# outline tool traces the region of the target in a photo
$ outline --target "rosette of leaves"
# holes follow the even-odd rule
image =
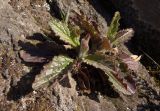
[[[36,77],[35,81],[32,86],[34,90],[35,90],[41,87],[45,84],[48,84],[60,75],[65,74],[64,71],[67,70],[71,70],[72,72],[76,72],[80,71],[80,70],[82,63],[85,63],[90,65],[101,70],[108,76],[109,80],[114,88],[123,93],[129,95],[135,93],[135,86],[134,81],[133,81],[129,72],[132,71],[136,71],[138,67],[135,68],[135,65],[138,66],[138,62],[133,59],[127,54],[125,52],[119,51],[117,46],[123,42],[129,39],[133,34],[133,30],[131,29],[127,29],[118,31],[119,26],[119,22],[120,16],[119,12],[116,12],[111,23],[107,32],[106,37],[102,37],[100,36],[100,32],[97,27],[87,20],[84,16],[85,15],[80,15],[76,13],[76,19],[73,19],[75,23],[77,23],[81,30],[83,30],[86,34],[76,33],[78,31],[76,30],[67,23],[69,22],[60,21],[56,19],[53,19],[49,24],[51,28],[55,34],[59,39],[63,41],[67,44],[74,50],[78,51],[78,56],[74,59],[66,55],[59,55],[54,57],[52,61],[44,67],[44,68],[41,75],[37,77]],[[90,47],[89,43],[93,44]],[[96,47],[98,43],[99,47]]]

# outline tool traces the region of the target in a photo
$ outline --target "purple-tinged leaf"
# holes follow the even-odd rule
[[[105,36],[102,40],[101,49],[110,50],[112,47],[111,42],[110,44],[109,38],[108,40]]]
[[[126,79],[127,77],[127,75],[125,79],[124,73],[123,75],[121,71],[119,68],[115,68],[115,70],[112,69],[114,68],[110,68],[107,62],[104,62],[106,61],[100,58],[102,57],[94,55],[91,55],[87,56],[84,60],[83,58],[83,62],[84,62],[95,67],[100,69],[104,71],[107,76],[108,74],[109,80],[112,84],[113,84],[114,88],[123,93],[127,95],[131,95],[135,93],[135,84],[129,83],[131,82],[127,79]],[[105,58],[104,56],[103,58]]]
[[[138,70],[139,66],[139,62],[138,61],[134,61],[131,57],[132,56],[130,56],[124,52],[121,52],[119,55],[120,60],[127,65],[128,69],[132,70],[136,72]]]
[[[102,37],[100,36],[102,36],[99,30],[98,25],[97,23],[92,20],[92,21],[88,18],[82,13],[80,14],[76,12],[74,13],[75,15],[75,17],[72,17],[72,20],[83,30],[87,33],[91,35],[91,40],[92,46],[90,50],[97,50],[97,47],[98,49],[102,41]]]
[[[79,87],[80,92],[87,93],[87,94],[91,93],[91,85],[90,87],[91,83],[90,85],[90,79],[87,75],[86,73],[88,73],[81,70],[79,70],[78,74],[76,79],[77,79],[78,84],[77,84]]]
[[[86,37],[82,38],[80,46],[79,58],[83,58],[83,57],[87,56],[87,54],[89,50],[89,45],[90,35],[88,35],[90,34],[86,35]]]
[[[121,70],[121,69],[117,67],[115,68],[116,72],[116,76],[118,80],[122,82],[123,85],[124,83],[124,85],[129,92],[131,94],[127,94],[129,95],[134,94],[136,90],[136,87],[135,82],[129,74],[124,74]],[[126,73],[126,72],[125,71],[125,73]]]
[[[43,63],[47,61],[47,59],[43,57],[33,56],[32,55],[28,53],[23,50],[22,49],[19,53],[19,54],[22,60],[23,58],[23,61],[33,63]]]
[[[76,17],[72,18],[74,22],[80,26],[80,28],[84,30],[88,33],[94,38],[95,38],[99,39],[99,35],[100,33],[97,26],[99,26],[94,22],[91,23],[91,19],[90,21],[83,13],[80,14],[76,12],[74,12],[75,16]]]
[[[131,36],[132,38],[134,34],[134,30],[132,28],[128,28],[128,29],[121,30],[118,32],[117,33],[115,37],[115,39],[116,40],[112,41],[112,44],[116,45],[126,42],[130,39],[131,39]]]

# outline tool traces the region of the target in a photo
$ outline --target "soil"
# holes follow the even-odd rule
[[[114,5],[110,2],[108,2],[112,5],[107,5],[109,10],[105,11],[106,9],[101,1],[81,0],[0,0],[0,68],[0,111],[160,111],[160,87],[155,83],[154,78],[149,75],[147,69],[141,64],[136,76],[135,74],[135,79],[137,83],[137,90],[135,94],[130,96],[126,96],[110,87],[109,83],[105,86],[100,86],[100,88],[97,92],[93,92],[90,94],[79,94],[76,87],[76,81],[68,76],[64,79],[60,81],[56,81],[48,87],[41,88],[33,92],[32,85],[36,76],[41,73],[43,66],[47,64],[54,56],[65,51],[59,47],[56,47],[55,44],[50,44],[44,40],[45,35],[52,37],[54,36],[49,27],[48,22],[54,17],[61,19],[61,12],[66,12],[69,7],[78,12],[83,12],[86,16],[92,20],[96,21],[103,36],[107,29],[107,24],[111,20],[114,9],[112,11],[110,8]],[[22,57],[20,57],[20,51],[24,50],[32,55],[43,58],[47,58],[47,62],[42,61],[42,59],[35,59],[33,64],[30,59],[27,59],[29,62],[24,61]],[[68,85],[68,79],[72,82],[71,86]],[[29,56],[25,56],[25,60]]]

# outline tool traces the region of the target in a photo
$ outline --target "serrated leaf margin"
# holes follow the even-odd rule
[[[98,68],[104,71],[106,75],[107,74],[109,78],[110,83],[111,82],[114,87],[114,88],[123,93],[127,95],[131,95],[135,93],[135,91],[132,91],[130,87],[128,87],[127,82],[128,81],[124,81],[126,80],[120,77],[119,76],[117,72],[110,68],[100,62],[97,61],[99,60],[96,61],[89,59],[89,56],[87,59],[87,57],[83,59],[83,63],[84,62],[95,67],[96,68]],[[100,58],[98,58],[99,59],[100,61]]]
[[[39,88],[45,84],[47,84],[52,80],[58,76],[58,75],[62,73],[65,68],[71,63],[73,62],[73,59],[70,58],[66,56],[58,55],[60,56],[55,56],[51,62],[46,66],[44,68],[41,73],[38,77],[36,77],[35,81],[32,85],[32,88],[35,90]]]
[[[71,34],[71,30],[69,29],[68,24],[65,23],[58,20],[54,18],[49,22],[49,24],[51,28],[54,32],[56,35],[57,36],[59,36],[61,38],[59,39],[65,42],[70,44],[71,46],[76,47],[80,45],[79,38],[81,37],[76,37]]]
[[[120,26],[119,21],[121,17],[120,16],[120,12],[116,11],[118,12],[115,12],[114,17],[113,17],[110,25],[107,32],[107,36],[108,38],[111,42],[115,40],[115,37],[118,31],[119,27]]]

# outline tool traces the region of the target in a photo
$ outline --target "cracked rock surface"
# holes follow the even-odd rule
[[[88,95],[79,95],[76,89],[76,81],[69,76],[62,81],[58,82],[58,81],[48,87],[42,88],[34,92],[31,87],[34,80],[36,76],[40,73],[43,68],[44,63],[40,63],[40,62],[36,64],[32,63],[28,64],[24,62],[20,56],[19,52],[23,49],[37,56],[41,55],[45,57],[52,57],[56,52],[54,47],[46,42],[43,44],[36,46],[32,45],[28,39],[31,37],[39,38],[43,38],[44,34],[50,36],[54,36],[50,33],[50,29],[48,25],[48,21],[51,20],[52,16],[59,18],[61,11],[66,12],[69,6],[76,11],[81,11],[88,17],[92,20],[96,21],[102,33],[105,34],[107,27],[107,21],[111,20],[112,16],[110,10],[104,11],[105,9],[100,5],[104,4],[99,1],[96,2],[91,0],[0,0],[0,110],[3,111],[142,111],[149,110],[156,111],[160,110],[160,94],[159,87],[155,85],[154,81],[152,79],[145,68],[141,66],[135,79],[137,80],[137,92],[131,96],[127,96],[107,87],[104,87],[105,93],[97,92],[99,93],[92,93]],[[152,27],[158,30],[159,25],[157,24]],[[68,80],[72,83],[71,87],[67,86]],[[149,21],[151,20],[146,18],[149,23],[155,24]],[[118,96],[116,96],[112,93],[118,93]],[[36,41],[32,41],[33,44],[38,42]],[[115,5],[115,7],[119,7]]]

